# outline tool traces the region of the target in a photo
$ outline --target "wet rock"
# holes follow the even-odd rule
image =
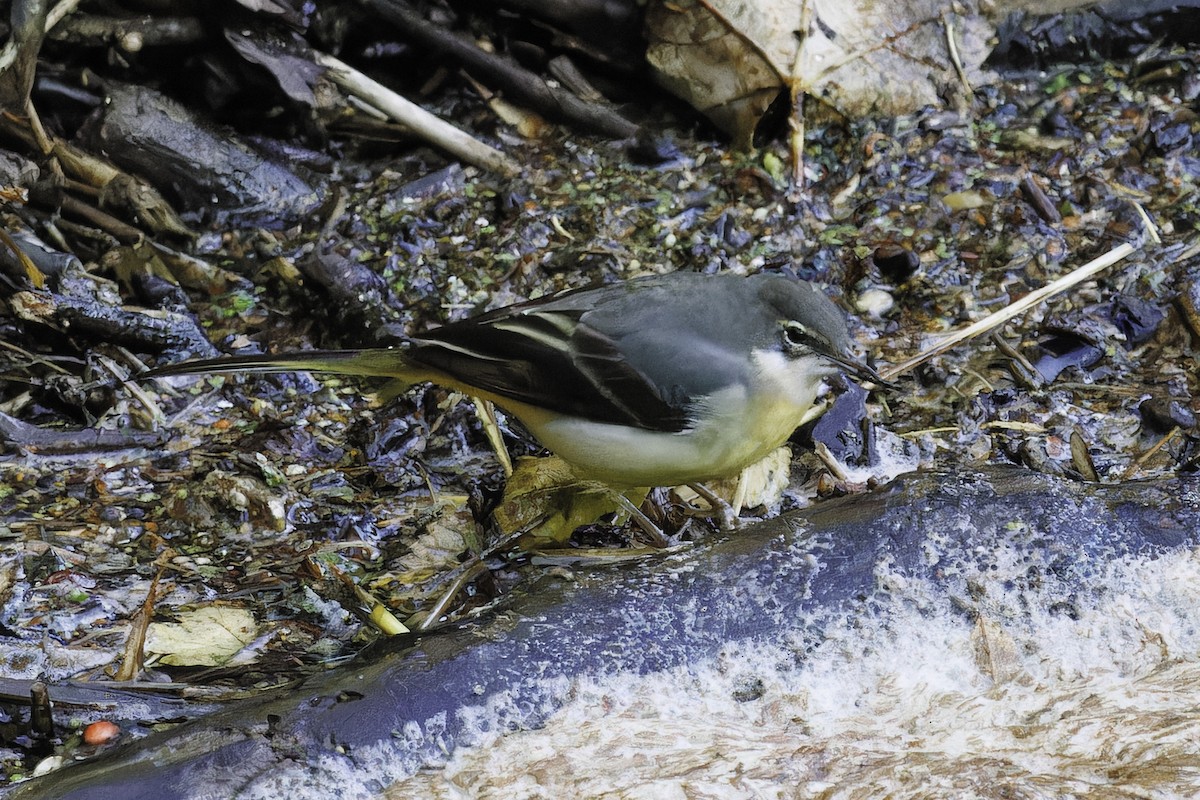
[[[902,282],[914,274],[920,268],[920,259],[917,253],[900,245],[888,243],[877,247],[871,255],[871,264],[875,266],[883,277],[891,281]]]
[[[1160,0],[1132,3],[1121,0],[1109,0],[1064,13],[1038,15],[1022,11],[1013,12],[998,28],[999,41],[986,63],[991,66],[1005,66],[1026,70],[1054,63],[1076,62],[1100,55],[1113,58],[1121,58],[1137,51],[1140,46],[1162,39],[1181,43],[1194,42],[1200,29],[1200,8],[1195,1]]]
[[[91,129],[95,144],[118,164],[142,177],[161,190],[174,193],[187,209],[186,217],[220,220],[227,224],[259,225],[280,228],[303,217],[319,204],[318,190],[287,167],[262,156],[229,131],[216,128],[170,98],[144,87],[112,86],[104,115]]]
[[[890,293],[881,289],[867,289],[859,294],[855,301],[855,308],[860,312],[877,319],[882,319],[892,311],[895,305],[894,299]]]
[[[1192,430],[1196,425],[1196,415],[1182,400],[1172,399],[1151,398],[1142,402],[1139,406],[1139,411],[1146,426],[1152,430],[1161,433],[1165,433],[1177,427],[1186,430]]]
[[[852,382],[846,381],[847,387],[837,398],[829,410],[813,424],[811,436],[814,443],[824,444],[832,455],[843,463],[860,464],[868,458],[869,422],[865,402],[869,392]]]
[[[1032,365],[1044,381],[1052,382],[1065,370],[1071,367],[1085,369],[1099,362],[1105,351],[1101,343],[1087,337],[1063,331],[1055,334],[1039,342],[1039,348],[1043,353]]]
[[[1126,337],[1126,347],[1130,348],[1151,338],[1165,317],[1165,312],[1158,306],[1134,297],[1124,296],[1115,299],[1112,304],[1111,319]]]

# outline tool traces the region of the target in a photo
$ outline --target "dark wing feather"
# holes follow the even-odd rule
[[[691,398],[676,397],[672,403],[664,397],[659,386],[631,363],[611,338],[583,322],[577,326],[573,336],[576,368],[603,397],[608,408],[618,412],[618,419],[610,420],[648,429],[675,432],[685,429],[690,424],[689,407]]]
[[[572,307],[561,302],[547,303],[534,302],[444,326],[413,340],[408,355],[414,361],[449,374],[464,383],[509,399],[592,420],[664,431],[681,431],[687,424],[686,408],[672,406],[661,398],[655,385],[624,359],[612,340],[580,321],[591,307]]]

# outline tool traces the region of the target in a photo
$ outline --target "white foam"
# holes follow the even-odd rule
[[[938,530],[927,530],[918,564],[902,570],[883,557],[875,568],[875,593],[847,610],[811,610],[804,619],[773,620],[761,629],[780,631],[777,641],[730,644],[717,657],[660,673],[542,679],[536,673],[510,692],[464,700],[464,709],[395,731],[392,740],[272,771],[238,797],[323,797],[335,785],[343,797],[432,798],[931,798],[1200,797],[1200,551],[1180,550],[1156,557],[1119,557],[1119,536],[1109,541],[1090,529],[1071,539],[1080,519],[1066,502],[1056,536],[1019,522],[980,529],[969,505],[942,515]],[[444,742],[446,766],[423,767],[428,742]],[[820,563],[827,548],[810,538],[798,555]],[[513,730],[529,719],[547,719],[539,730]],[[648,619],[642,636],[670,628]],[[683,596],[673,614],[690,614]],[[655,614],[652,603],[631,608]]]
[[[1077,598],[1072,615],[1058,611],[1061,589],[1003,589],[1004,579],[982,574],[967,577],[988,582],[982,601],[951,601],[945,589],[903,576],[880,575],[897,597],[874,615],[845,616],[830,623],[827,638],[799,660],[785,647],[767,644],[728,648],[717,660],[655,675],[580,679],[573,686],[572,698],[541,730],[483,734],[481,746],[457,750],[444,770],[421,772],[388,788],[387,798],[620,797],[624,798],[863,797],[1192,797],[1200,791],[1200,556],[1186,551],[1159,558],[1115,562]]]

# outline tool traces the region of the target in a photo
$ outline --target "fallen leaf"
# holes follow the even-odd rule
[[[811,94],[849,117],[906,114],[926,105],[943,106],[944,88],[961,82],[951,57],[943,14],[947,4],[938,0],[672,0],[656,0],[647,11],[648,60],[662,85],[700,110],[732,137],[736,146],[749,148],[755,128],[769,106],[784,92]],[[976,11],[976,2],[964,2],[952,21],[957,48],[967,79],[978,84],[993,25]],[[806,3],[810,24],[802,31]]]
[[[244,608],[226,605],[210,605],[179,613],[177,623],[151,623],[147,630],[146,653],[158,655],[161,663],[173,666],[222,666],[258,636],[258,625],[251,613]]]

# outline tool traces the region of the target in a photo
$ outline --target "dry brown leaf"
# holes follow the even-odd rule
[[[960,84],[949,52],[942,0],[807,0],[809,23],[802,36],[805,0],[657,0],[648,11],[646,25],[650,44],[646,55],[664,86],[696,107],[733,137],[735,144],[748,148],[756,126],[769,105],[784,91],[812,94],[848,116],[907,113],[927,104],[941,105],[945,89]],[[968,78],[976,80],[993,27],[975,11],[975,2],[964,2],[953,19],[956,43]]]
[[[506,486],[503,500],[492,513],[497,523],[504,532],[524,531],[517,545],[526,550],[564,546],[577,527],[594,522],[600,517],[618,508],[616,493],[604,485],[579,479],[567,463],[555,456],[537,458],[525,457],[517,460],[514,471]]]

